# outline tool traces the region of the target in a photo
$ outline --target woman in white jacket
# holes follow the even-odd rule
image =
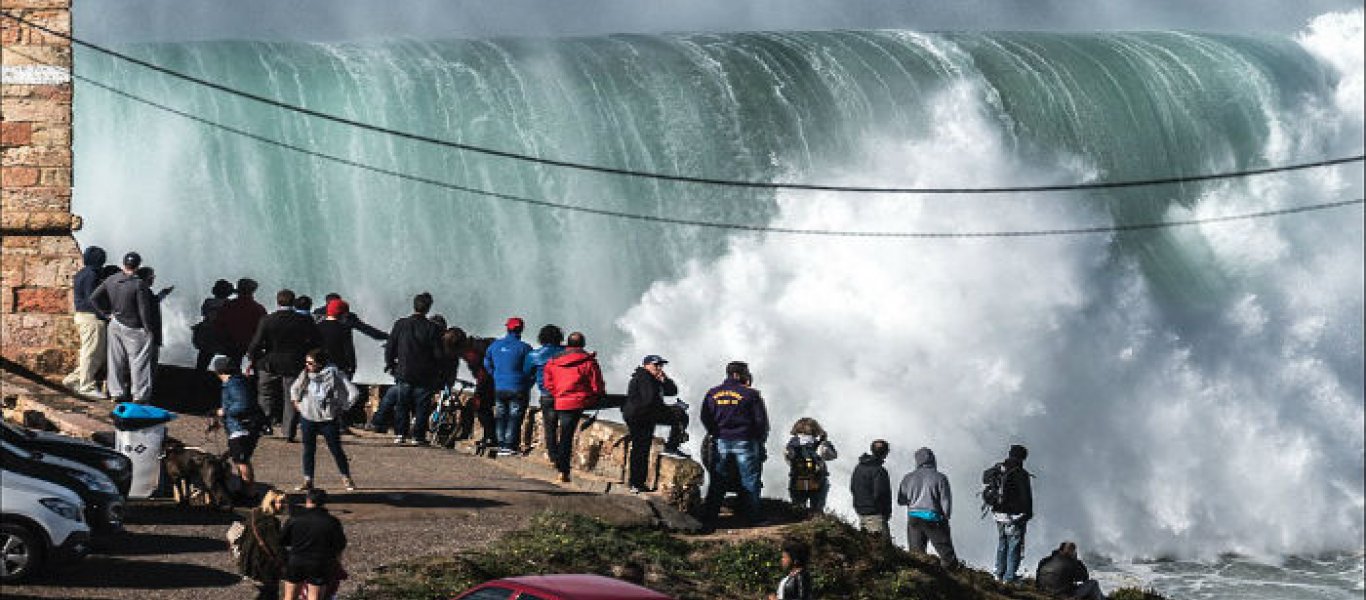
[[[322,435],[342,477],[342,481],[347,490],[355,490],[356,486],[350,473],[348,460],[341,445],[340,432],[337,416],[343,413],[358,401],[360,394],[356,387],[336,365],[330,363],[325,351],[319,348],[308,351],[305,361],[305,369],[295,380],[290,392],[290,398],[300,419],[300,430],[303,447],[302,457],[304,481],[297,489],[302,491],[313,487],[315,455],[318,435]]]

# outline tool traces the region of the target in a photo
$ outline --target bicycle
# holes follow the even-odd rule
[[[452,448],[457,440],[467,437],[469,433],[461,432],[461,422],[462,412],[470,409],[467,402],[462,402],[462,397],[468,391],[476,387],[474,383],[458,378],[451,384],[444,385],[437,400],[436,405],[429,418],[429,429],[434,444],[446,448]]]

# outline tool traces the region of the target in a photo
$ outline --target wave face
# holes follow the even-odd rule
[[[1361,208],[1143,233],[1023,239],[893,241],[725,233],[544,209],[445,191],[311,158],[204,127],[77,84],[77,208],[89,223],[80,240],[114,249],[139,248],[165,281],[180,284],[170,312],[189,316],[214,278],[252,275],[268,290],[285,285],[314,294],[342,291],[363,316],[380,323],[404,314],[412,293],[430,289],[450,321],[489,334],[509,313],[584,330],[609,359],[609,380],[621,385],[641,354],[663,353],[693,406],[732,358],[750,361],[776,421],[774,447],[798,415],[818,417],[845,453],[834,468],[833,508],[850,512],[845,482],[861,449],[878,436],[893,443],[892,471],[904,471],[918,446],[934,447],[957,489],[956,535],[967,559],[988,565],[994,548],[992,527],[976,520],[976,475],[1015,442],[1029,445],[1039,510],[1025,564],[1063,537],[1110,556],[1207,558],[1225,552],[1267,556],[1360,548],[1363,531],[1363,233]],[[935,34],[865,31],[346,44],[200,43],[131,46],[130,53],[256,93],[378,125],[519,152],[643,170],[746,179],[910,186],[980,186],[1144,178],[1244,169],[1361,152],[1361,13],[1316,22],[1299,40],[1186,34]],[[1231,181],[1098,192],[961,197],[762,192],[652,182],[523,165],[365,132],[279,112],[78,51],[77,73],[261,135],[395,171],[575,205],[652,215],[800,228],[944,232],[1060,228],[1214,216],[1361,197],[1361,165]],[[770,494],[783,494],[786,467],[774,459],[765,473]],[[185,356],[187,333],[172,330],[168,354]]]

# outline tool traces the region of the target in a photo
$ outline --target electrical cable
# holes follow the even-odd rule
[[[87,84],[125,98],[210,127],[238,135],[259,142],[350,167],[448,190],[469,193],[544,208],[654,223],[762,233],[773,233],[810,236],[921,239],[1036,237],[1115,233],[1153,230],[1273,217],[1310,212],[1363,204],[1366,199],[1347,200],[1233,215],[1172,221],[1078,228],[1006,231],[950,232],[892,232],[833,230],[790,228],[683,219],[607,210],[559,203],[465,186],[376,166],[309,149],[220,123],[150,100],[73,73],[73,77]]]
[[[4,17],[114,58],[201,86],[277,108],[369,131],[459,150],[541,165],[614,175],[683,183],[770,190],[796,190],[857,193],[910,194],[993,194],[1031,192],[1054,192],[1126,188],[1230,179],[1310,169],[1363,161],[1365,154],[1287,165],[1210,174],[1123,181],[1045,185],[966,188],[927,187],[922,188],[859,186],[768,182],[667,174],[596,165],[541,157],[458,142],[379,126],[288,103],[190,75],[101,46],[52,29],[7,12],[0,12]]]

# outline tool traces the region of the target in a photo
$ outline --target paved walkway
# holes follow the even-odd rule
[[[370,435],[343,438],[359,490],[345,492],[325,446],[319,443],[316,481],[331,494],[332,510],[344,524],[350,543],[343,560],[352,577],[341,589],[344,596],[381,565],[419,556],[446,555],[483,545],[523,525],[530,516],[545,510],[564,510],[600,517],[617,523],[650,522],[653,514],[648,504],[638,497],[597,493],[550,483],[550,471],[521,463],[521,458],[492,460],[455,450],[392,446],[388,437]],[[179,508],[165,501],[151,501],[130,506],[128,533],[108,555],[95,555],[75,567],[62,569],[24,586],[5,586],[4,597],[143,599],[231,599],[251,597],[255,590],[240,580],[227,552],[224,534],[233,515],[200,508]],[[300,460],[301,446],[275,438],[263,439],[255,457],[258,480],[290,490],[301,481]],[[189,445],[219,453],[226,446],[221,433],[205,438],[203,417],[184,416],[172,423],[171,434]]]

